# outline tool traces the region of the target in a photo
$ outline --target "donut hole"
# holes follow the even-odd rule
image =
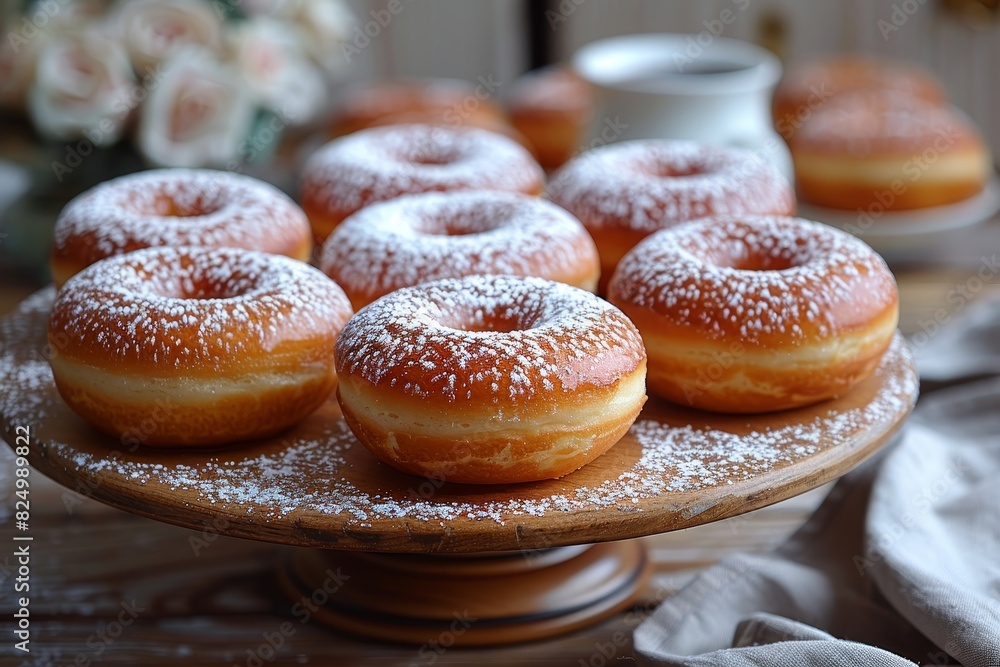
[[[743,271],[782,271],[798,267],[803,263],[796,253],[777,244],[771,248],[765,248],[748,245],[744,240],[734,240],[727,244],[721,244],[712,255],[711,259],[717,266]]]
[[[402,152],[399,156],[403,161],[416,165],[427,166],[443,166],[451,164],[459,160],[460,156],[458,151],[451,147],[432,142],[420,142]]]
[[[701,156],[680,156],[656,154],[647,156],[635,165],[639,173],[654,179],[668,179],[692,177],[704,175],[713,171]]]
[[[478,208],[474,210],[463,210],[450,215],[438,217],[423,217],[415,223],[414,228],[418,233],[434,236],[447,236],[451,237],[470,236],[486,233],[502,227],[509,216],[507,212],[493,208]]]
[[[653,165],[651,170],[650,175],[660,178],[682,178],[703,175],[706,171],[702,165],[694,164],[680,165],[674,164],[658,163]]]
[[[248,276],[235,273],[230,276],[225,276],[206,274],[198,275],[182,278],[172,276],[155,281],[150,281],[149,285],[153,292],[159,296],[169,298],[194,301],[209,300],[225,300],[243,297],[252,291],[254,287],[254,281]]]
[[[535,318],[514,308],[505,308],[499,307],[495,310],[486,310],[478,308],[467,311],[450,313],[441,319],[441,324],[449,328],[461,331],[480,333],[508,333],[530,329]]]
[[[141,214],[175,218],[192,218],[205,216],[216,212],[223,207],[220,203],[200,197],[195,197],[188,201],[182,200],[165,194],[154,199],[149,210],[140,211]]]

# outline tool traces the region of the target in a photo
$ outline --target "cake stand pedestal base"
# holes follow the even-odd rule
[[[344,633],[386,641],[420,644],[431,643],[444,647],[501,644],[533,640],[569,632],[618,613],[633,603],[649,579],[650,567],[644,544],[635,540],[547,549],[468,555],[426,555],[343,552],[318,549],[298,549],[283,564],[280,571],[281,586],[295,603],[312,603],[314,619]]]

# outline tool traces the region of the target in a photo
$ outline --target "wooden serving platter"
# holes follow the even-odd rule
[[[631,432],[606,455],[563,479],[522,485],[488,486],[458,485],[404,475],[374,459],[346,427],[334,398],[291,431],[275,438],[214,451],[167,451],[146,449],[99,434],[68,409],[56,391],[49,369],[45,329],[54,292],[49,288],[30,297],[0,324],[0,422],[4,438],[12,444],[19,426],[31,429],[29,460],[37,470],[77,492],[138,515],[211,533],[293,545],[355,551],[469,553],[535,549],[624,539],[685,528],[744,513],[812,489],[844,474],[887,443],[912,409],[918,392],[918,378],[911,354],[898,334],[875,375],[843,398],[802,409],[758,416],[715,415],[650,400]]]

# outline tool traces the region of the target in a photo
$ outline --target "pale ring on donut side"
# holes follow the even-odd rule
[[[105,259],[70,279],[57,296],[50,316],[49,339],[55,354],[50,361],[57,389],[70,407],[99,430],[126,441],[147,446],[180,447],[221,445],[274,434],[294,424],[323,404],[335,386],[334,347],[337,334],[352,313],[349,302],[339,287],[316,269],[291,258],[242,250],[187,247],[146,249]]]
[[[626,433],[645,403],[645,353],[639,333],[620,311],[587,291],[541,279],[504,276],[475,276],[429,283],[391,293],[360,311],[345,327],[337,343],[338,395],[345,418],[361,442],[383,461],[406,472],[462,483],[512,483],[554,478],[570,473],[605,452]]]
[[[734,217],[696,220],[649,237],[623,258],[609,286],[609,299],[631,318],[641,332],[649,354],[649,391],[674,403],[720,412],[752,413],[784,410],[843,395],[873,372],[895,333],[898,317],[898,295],[895,280],[882,259],[863,242],[846,233],[821,224],[796,218]]]

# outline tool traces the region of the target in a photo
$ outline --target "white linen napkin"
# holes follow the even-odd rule
[[[639,664],[717,667],[792,667],[960,665],[967,667],[1000,667],[1000,380],[993,379],[945,390],[923,399],[896,446],[840,480],[813,518],[773,553],[739,555],[714,564],[661,606],[633,634]],[[954,381],[963,376],[1000,371],[1000,301],[970,310],[969,315],[922,346],[918,365],[936,381]],[[968,341],[963,350],[962,372],[956,372],[954,341]]]

